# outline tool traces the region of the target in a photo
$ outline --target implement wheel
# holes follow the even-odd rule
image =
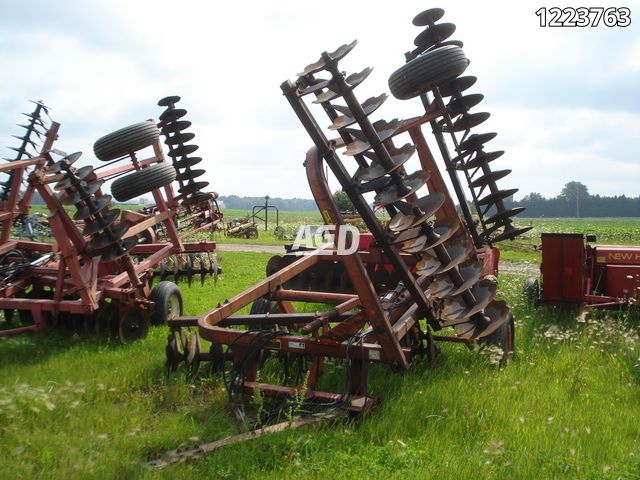
[[[410,99],[428,91],[437,86],[462,74],[469,65],[469,61],[460,47],[453,45],[448,45],[429,51],[407,63],[391,74],[388,82],[391,93],[397,98],[403,100]]]
[[[167,185],[174,181],[176,177],[176,173],[175,169],[171,164],[165,163],[159,163],[143,169],[136,171],[118,179],[113,182],[111,188],[111,192],[116,201],[123,202]]]
[[[183,311],[183,301],[180,289],[174,282],[168,281],[162,281],[153,287],[149,296],[149,300],[154,302],[151,312],[151,325],[165,325],[170,318],[182,315]]]
[[[94,143],[94,153],[97,158],[103,161],[110,161],[134,152],[151,145],[158,140],[160,133],[155,123],[148,121],[144,121],[125,127],[110,134],[103,136]]]

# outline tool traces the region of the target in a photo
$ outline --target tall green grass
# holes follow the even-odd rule
[[[523,277],[502,276],[499,294],[509,301],[517,321],[517,354],[513,363],[501,369],[486,356],[458,345],[442,345],[442,354],[433,366],[419,359],[406,374],[395,374],[383,365],[371,366],[370,393],[380,398],[380,403],[367,418],[272,434],[250,442],[222,448],[196,462],[155,471],[146,470],[141,463],[177,446],[218,439],[237,432],[220,378],[204,375],[195,380],[180,372],[167,378],[163,367],[167,328],[152,328],[147,339],[129,346],[82,339],[52,331],[0,340],[0,477],[5,478],[355,478],[640,478],[640,378],[637,318],[623,311],[580,322],[578,312],[544,308],[532,310],[520,298]],[[187,314],[200,314],[262,278],[268,254],[222,253],[224,273],[217,285],[182,284]],[[337,364],[324,383],[342,386],[341,366]]]

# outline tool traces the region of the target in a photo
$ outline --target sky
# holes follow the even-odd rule
[[[211,188],[225,195],[311,198],[302,163],[311,142],[281,92],[279,86],[321,55],[357,38],[359,44],[339,65],[349,74],[373,66],[374,72],[355,92],[360,100],[388,91],[388,76],[404,63],[404,53],[412,48],[414,37],[423,30],[410,24],[414,15],[436,5],[447,11],[441,22],[453,22],[458,28],[452,37],[462,41],[470,64],[465,74],[478,76],[478,82],[466,93],[483,93],[485,100],[471,111],[490,111],[491,118],[472,132],[498,132],[498,136],[487,146],[507,152],[492,164],[492,169],[512,169],[512,173],[498,183],[501,188],[520,188],[516,200],[533,191],[549,197],[558,195],[567,181],[582,181],[592,194],[640,196],[640,17],[640,1],[626,1],[632,20],[630,27],[541,28],[535,11],[544,6],[621,6],[613,2],[565,1],[561,4],[542,1],[451,1],[431,4],[415,1],[260,1],[70,0],[44,1],[0,0],[0,157],[13,156],[4,146],[15,146],[16,123],[23,123],[22,113],[33,109],[28,100],[43,100],[51,109],[51,117],[62,125],[56,147],[67,152],[83,151],[81,163],[99,165],[91,150],[96,139],[115,130],[161,114],[157,101],[167,95],[181,95],[180,107],[186,108]],[[372,120],[413,117],[424,112],[419,99],[401,101],[391,97],[372,116]],[[437,152],[429,130],[426,137]]]

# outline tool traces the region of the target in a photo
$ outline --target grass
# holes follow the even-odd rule
[[[167,329],[154,327],[146,339],[130,346],[92,341],[51,331],[0,340],[0,449],[3,453],[0,478],[317,478],[509,478],[640,478],[640,384],[638,319],[624,312],[580,324],[577,311],[529,308],[520,298],[523,277],[502,275],[501,296],[508,300],[517,321],[518,354],[513,363],[501,370],[485,356],[457,345],[443,345],[443,353],[433,367],[420,360],[406,374],[391,374],[387,366],[372,367],[369,392],[382,398],[380,405],[363,421],[340,422],[273,434],[251,442],[224,448],[191,464],[171,466],[161,471],[147,471],[140,463],[181,445],[214,440],[237,432],[220,378],[205,376],[191,381],[181,372],[166,378],[163,367]],[[268,254],[226,252],[220,255],[224,273],[215,289],[209,279],[203,287],[182,285],[187,314],[199,314],[262,278]],[[329,366],[327,383],[341,386],[340,366]]]

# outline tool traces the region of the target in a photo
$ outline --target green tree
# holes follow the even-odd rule
[[[341,211],[354,211],[355,209],[352,202],[348,196],[343,190],[338,190],[333,193],[333,198],[340,212]]]
[[[580,204],[590,198],[587,186],[577,181],[571,181],[564,186],[561,192],[560,197],[566,200],[571,209],[575,204],[575,209],[576,217],[580,217]]]

